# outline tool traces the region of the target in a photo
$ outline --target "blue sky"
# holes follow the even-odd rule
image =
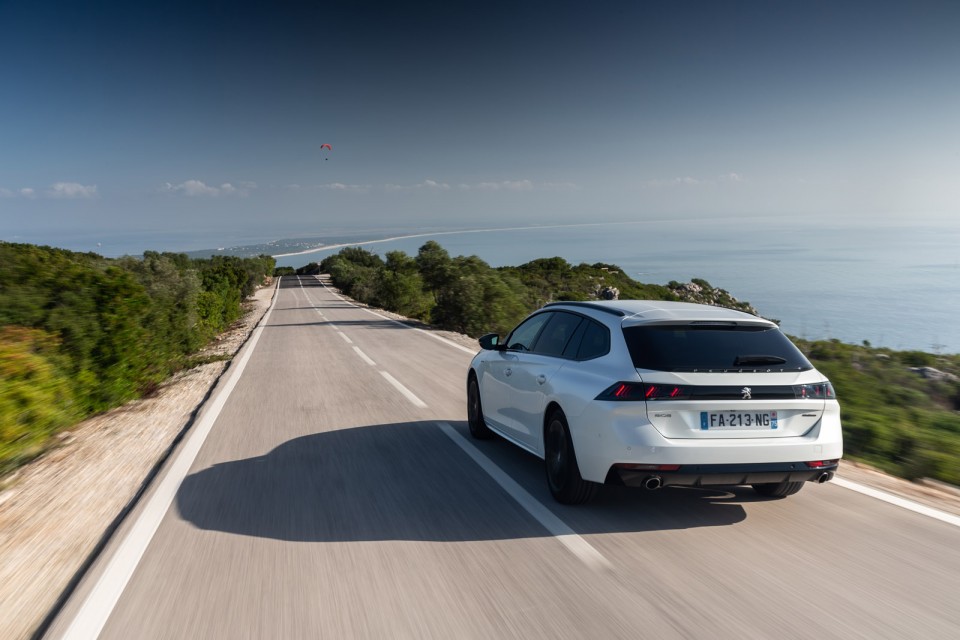
[[[960,2],[425,2],[71,2],[0,0],[0,239],[96,250],[167,249],[177,250],[358,229],[420,229],[744,215],[950,220],[960,213]]]

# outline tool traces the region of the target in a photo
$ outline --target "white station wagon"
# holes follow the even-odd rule
[[[576,504],[592,500],[601,484],[621,484],[652,489],[669,486],[750,485],[761,495],[780,498],[798,492],[808,480],[821,483],[832,479],[843,452],[840,412],[833,388],[773,322],[745,313],[712,306],[666,301],[620,300],[551,303],[530,315],[503,340],[494,333],[480,337],[481,351],[473,358],[467,376],[468,420],[472,436],[487,439],[495,433],[544,460],[550,492],[561,503]]]

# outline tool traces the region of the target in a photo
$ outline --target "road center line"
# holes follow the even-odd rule
[[[340,331],[337,331],[338,335],[339,335],[349,344],[353,344],[353,342],[347,335]]]
[[[393,386],[413,404],[419,408],[427,408],[426,404],[402,384],[386,371],[380,371],[379,373]]]
[[[298,276],[298,281],[301,289],[305,297],[307,304],[313,305],[316,303],[310,299],[309,294],[304,287]],[[326,317],[321,309],[315,306],[310,307],[318,313],[320,317],[326,320]]]
[[[353,349],[361,359],[363,359],[368,365],[372,366],[376,366],[376,363],[370,358],[358,347],[354,345]]]
[[[903,508],[928,517],[933,518],[960,528],[960,517],[904,498],[835,476],[831,483],[839,486]]]
[[[591,568],[597,570],[608,570],[613,567],[601,553],[522,487],[492,461],[462,436],[447,422],[436,422],[440,429],[489,475],[522,507],[529,513],[562,544],[570,551]]]
[[[278,278],[273,302],[255,329],[240,359],[228,369],[223,389],[214,395],[210,407],[205,407],[199,421],[192,427],[182,448],[170,465],[168,471],[111,558],[66,631],[62,638],[84,640],[98,637],[135,570],[206,439],[242,374],[266,325],[279,297],[280,278]]]

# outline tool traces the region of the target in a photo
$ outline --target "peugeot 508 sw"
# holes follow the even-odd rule
[[[480,338],[481,351],[472,359],[467,376],[468,422],[472,436],[486,439],[494,433],[544,459],[548,486],[556,500],[570,505],[590,501],[602,484],[622,484],[653,489],[670,486],[749,485],[762,496],[783,497],[796,493],[809,481],[821,483],[831,479],[843,454],[840,412],[833,387],[773,322],[742,312],[713,306],[663,301],[619,300],[551,303],[527,317],[503,339],[492,333]]]

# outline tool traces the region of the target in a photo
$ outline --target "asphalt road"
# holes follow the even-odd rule
[[[540,461],[501,440],[471,441],[466,428],[464,379],[470,352],[345,302],[314,278],[284,277],[273,308],[214,393],[193,429],[49,629],[48,637],[155,638],[846,638],[960,638],[960,527],[831,484],[810,486],[786,500],[760,500],[749,488],[636,490],[608,487],[587,507],[564,507],[551,501]]]

